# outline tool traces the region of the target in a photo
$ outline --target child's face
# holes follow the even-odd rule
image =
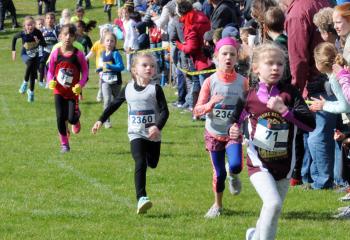
[[[38,29],[42,29],[44,24],[42,20],[40,19],[41,20],[37,20],[36,23],[36,28]]]
[[[82,25],[77,23],[75,26],[76,26],[77,32],[79,34],[83,34],[84,30],[82,26]]]
[[[47,15],[45,18],[45,26],[48,27],[54,27],[55,21],[55,20],[54,16],[50,15]]]
[[[337,33],[340,37],[345,37],[350,31],[350,22],[348,22],[346,18],[342,17],[338,11],[334,11],[333,15],[333,19],[334,27]]]
[[[115,48],[116,42],[114,38],[114,37],[109,34],[107,35],[106,35],[104,39],[104,43],[106,50],[113,50]]]
[[[150,82],[154,75],[155,75],[156,71],[155,67],[156,65],[153,59],[149,57],[141,57],[138,61],[135,67],[135,75],[140,78],[146,81]]]
[[[67,28],[63,28],[60,34],[60,39],[63,44],[63,46],[68,47],[72,46],[75,39],[75,34],[73,34],[69,33],[69,29]]]
[[[235,47],[231,45],[223,45],[219,50],[217,54],[218,64],[218,68],[223,71],[226,72],[232,72],[232,71],[237,60],[237,51]]]
[[[282,78],[284,70],[284,61],[283,56],[280,56],[277,51],[269,50],[271,51],[265,52],[260,54],[259,60],[257,64],[257,66],[253,67],[253,71],[258,75],[260,81],[269,85],[273,85],[275,84]]]
[[[65,18],[70,17],[70,13],[67,9],[66,12],[64,9],[62,12],[62,17]]]
[[[24,23],[24,30],[28,33],[32,33],[35,27],[35,22],[32,20],[26,20]]]

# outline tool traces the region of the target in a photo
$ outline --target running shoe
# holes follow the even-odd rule
[[[220,216],[222,212],[222,208],[218,207],[215,205],[213,205],[208,211],[204,217],[208,219],[212,219]]]
[[[70,147],[69,144],[62,144],[61,147],[61,153],[66,153],[70,151]]]
[[[34,102],[34,92],[28,89],[27,92],[28,97],[27,100],[29,102]]]
[[[137,214],[143,214],[147,213],[148,210],[152,207],[152,203],[149,199],[148,197],[141,197],[138,202],[137,207]]]
[[[249,228],[248,230],[247,228],[246,235],[246,240],[252,240],[254,236],[255,232],[256,229],[254,228]]]
[[[74,134],[78,134],[80,132],[81,128],[81,125],[79,120],[76,124],[72,125],[72,131]]]
[[[28,87],[28,83],[24,81],[21,85],[19,91],[19,93],[24,94],[26,92]]]

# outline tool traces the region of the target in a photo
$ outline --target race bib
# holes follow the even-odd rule
[[[137,133],[144,132],[151,126],[155,124],[155,112],[152,110],[146,110],[142,111],[130,111],[129,114],[129,124],[128,122],[130,132]]]
[[[253,141],[254,145],[260,148],[270,151],[284,151],[287,149],[288,135],[289,133],[288,124],[284,123],[269,123],[267,119],[259,119],[256,128]]]
[[[118,76],[115,74],[113,74],[109,72],[104,72],[103,74],[102,72],[101,78],[103,81],[108,83],[117,82],[118,80]]]
[[[35,49],[26,50],[26,54],[30,57],[32,58],[36,57],[36,56],[38,52],[38,48],[33,48]]]
[[[216,104],[213,109],[212,111],[213,117],[213,121],[216,123],[224,123],[229,121],[229,120],[232,116],[234,109],[234,105]]]
[[[60,68],[62,69],[59,69],[57,77],[57,81],[63,86],[67,87],[71,87],[72,86],[73,78],[73,71],[70,69]]]

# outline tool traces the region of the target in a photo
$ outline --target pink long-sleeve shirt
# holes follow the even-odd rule
[[[77,59],[80,66],[76,66],[79,70],[81,74],[78,78],[73,80],[73,83],[71,87],[64,87],[58,83],[57,84],[54,90],[54,94],[59,94],[66,98],[74,98],[76,97],[74,93],[72,92],[72,88],[75,84],[79,83],[81,87],[84,87],[87,81],[88,75],[88,67],[87,62],[85,59],[84,53],[78,50],[76,50],[76,52],[72,54],[64,54],[61,52],[61,48],[56,48],[51,54],[50,60],[49,63],[47,77],[48,81],[51,81],[56,79],[58,71],[58,61],[57,63],[58,55],[61,54],[64,58],[68,59],[73,57],[73,54],[76,54]]]

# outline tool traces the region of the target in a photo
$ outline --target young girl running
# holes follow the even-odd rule
[[[105,49],[104,45],[102,41],[103,37],[106,32],[112,32],[113,28],[112,29],[112,25],[108,24],[104,24],[104,25],[99,26],[100,30],[100,39],[95,42],[90,50],[90,51],[86,56],[86,60],[87,60],[95,55],[95,64],[97,70],[99,68],[101,64],[100,60],[101,54]],[[99,88],[96,99],[98,101],[96,102],[101,102],[103,97],[102,95],[101,86],[102,81],[99,77]]]
[[[124,68],[124,66],[121,55],[119,53],[116,49],[116,44],[117,40],[115,35],[111,32],[107,32],[103,38],[103,42],[106,50],[102,52],[101,57],[102,64],[103,66],[97,70],[100,74],[101,82],[101,86],[104,104],[104,108],[105,110],[112,101],[119,93],[121,88],[122,82],[122,77],[121,72]],[[109,120],[108,118],[104,124],[106,128],[111,128],[110,118]]]
[[[16,58],[16,45],[17,39],[21,38],[23,47],[22,46],[21,56],[22,60],[26,65],[24,80],[19,90],[19,93],[24,94],[27,90],[28,99],[28,102],[34,102],[34,91],[35,79],[37,75],[39,60],[39,46],[45,47],[46,45],[45,41],[41,32],[41,31],[35,28],[35,22],[33,18],[29,16],[24,18],[24,22],[23,24],[24,30],[18,33],[13,37],[12,46],[12,58],[14,62]],[[28,87],[28,81],[30,81],[28,92],[27,89]]]
[[[234,69],[237,60],[238,50],[237,52],[238,44],[234,39],[227,37],[217,42],[215,49],[214,57],[217,62],[217,72],[212,75],[203,82],[198,101],[194,109],[194,116],[200,116],[206,113],[205,134],[205,140],[206,150],[209,152],[213,168],[213,189],[216,200],[205,216],[207,218],[214,218],[219,216],[222,211],[222,202],[223,194],[227,172],[225,168],[225,152],[228,156],[229,188],[231,193],[235,195],[240,193],[241,185],[238,175],[242,168],[242,144],[238,141],[234,141],[228,136],[228,131],[232,123],[232,119],[236,113],[240,114],[238,105],[242,104],[245,94],[248,89],[248,82],[244,77],[236,73]]]
[[[86,83],[88,75],[88,70],[87,63],[82,52],[76,49],[73,45],[73,43],[76,37],[76,30],[75,26],[71,24],[67,24],[62,27],[60,35],[60,39],[62,43],[62,46],[54,50],[51,54],[47,78],[49,82],[49,88],[54,90],[57,122],[61,145],[61,153],[70,152],[69,138],[67,126],[67,121],[72,124],[72,132],[75,134],[79,133],[81,127],[79,119],[81,114],[79,109],[78,100],[78,96],[81,91],[82,87],[84,87]]]
[[[297,128],[307,131],[312,131],[315,127],[315,119],[298,90],[292,86],[280,81],[283,76],[284,68],[286,61],[286,56],[285,51],[275,44],[269,43],[258,46],[254,51],[252,61],[252,71],[259,79],[259,83],[250,89],[248,93],[244,110],[248,115],[248,127],[250,135],[247,148],[247,163],[250,180],[263,202],[263,204],[256,227],[247,230],[246,235],[247,240],[257,239],[262,240],[271,240],[275,239],[278,219],[281,211],[282,205],[289,187],[289,182],[295,163],[295,139]],[[230,128],[230,137],[234,139],[238,139],[242,136],[236,123]]]
[[[45,14],[45,24],[42,30],[41,30],[47,46],[43,48],[43,51],[41,59],[40,57],[39,70],[39,84],[42,88],[44,86],[44,82],[46,63],[54,45],[58,42],[58,37],[59,33],[58,29],[55,25],[55,14],[51,12]]]
[[[146,190],[146,175],[147,167],[156,168],[159,161],[161,142],[161,131],[167,121],[169,114],[165,97],[162,88],[158,85],[152,84],[151,80],[154,76],[156,72],[156,61],[153,55],[144,53],[135,56],[131,70],[132,72],[133,80],[126,85],[121,91],[117,98],[105,109],[99,120],[93,125],[92,132],[94,135],[102,125],[120,106],[126,100],[128,104],[128,134],[130,142],[132,155],[135,161],[135,180],[136,196],[138,201],[137,208],[137,214],[146,213],[148,209],[153,206],[147,195]]]

